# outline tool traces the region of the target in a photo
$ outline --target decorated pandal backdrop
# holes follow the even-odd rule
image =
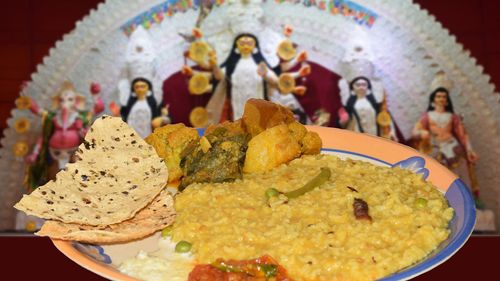
[[[494,231],[500,225],[499,180],[492,168],[500,166],[499,98],[488,76],[470,55],[432,16],[408,0],[358,1],[327,0],[262,1],[258,0],[234,1],[148,0],[134,1],[108,0],[78,23],[76,29],[58,42],[22,89],[2,140],[0,172],[3,183],[0,193],[0,231],[19,230],[34,231],[42,222],[18,213],[11,207],[23,195],[51,178],[70,161],[93,119],[103,113],[121,116],[144,137],[160,125],[181,122],[191,126],[200,127],[241,117],[244,103],[248,98],[265,98],[289,107],[301,123],[342,128],[385,137],[416,148],[433,156],[461,176],[469,185],[477,200],[478,218],[477,231]]]

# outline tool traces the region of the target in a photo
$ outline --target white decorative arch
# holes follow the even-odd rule
[[[464,116],[464,121],[472,140],[472,144],[481,158],[477,167],[477,171],[483,199],[490,208],[498,208],[494,211],[500,214],[500,192],[495,189],[500,183],[495,167],[500,167],[500,111],[498,107],[500,97],[484,70],[461,44],[431,15],[410,0],[381,0],[377,1],[359,0],[316,0],[313,5],[310,0],[267,0],[262,4],[266,26],[279,33],[284,23],[294,26],[293,41],[309,52],[311,60],[337,73],[341,72],[340,61],[350,49],[353,36],[370,43],[371,58],[375,68],[375,75],[385,86],[388,93],[389,108],[407,138],[413,125],[427,106],[430,85],[435,73],[442,69],[454,83],[451,95],[457,112]],[[174,4],[179,0],[107,0],[76,24],[76,28],[57,42],[44,59],[21,94],[37,100],[43,108],[48,106],[52,95],[65,79],[71,79],[80,93],[90,96],[88,89],[90,82],[100,82],[105,103],[118,99],[116,90],[121,68],[125,65],[124,54],[128,39],[126,28],[140,15]],[[26,110],[14,109],[1,142],[3,146],[0,150],[0,176],[5,183],[0,190],[0,230],[13,228],[13,203],[18,200],[24,191],[21,185],[25,163],[13,155],[12,147],[22,139],[32,146],[34,137],[40,132],[40,120]],[[179,70],[183,62],[182,53],[187,45],[178,32],[188,33],[194,25],[198,14],[197,3],[185,0],[169,13],[146,25],[155,42],[159,54],[155,82],[162,81],[171,74]],[[226,19],[227,4],[220,0],[211,12],[218,17],[207,18],[203,26],[208,29],[223,32],[227,27]],[[30,132],[23,134],[16,133],[12,127],[19,118],[28,118],[31,124]],[[333,10],[339,5],[374,16],[368,25],[370,19],[343,14],[344,10]]]

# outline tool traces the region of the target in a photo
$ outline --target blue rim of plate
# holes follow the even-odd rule
[[[449,237],[440,245],[447,244],[443,248],[439,247],[431,253],[425,259],[379,280],[386,281],[407,280],[431,270],[447,260],[461,248],[466,242],[470,236],[474,228],[476,217],[475,203],[470,190],[462,180],[456,179],[449,187],[444,196],[448,199],[450,206],[454,207],[454,216],[450,222],[450,226],[456,223],[461,227],[456,229],[452,229]],[[390,167],[393,165],[380,159],[370,156],[354,152],[343,150],[328,148],[322,148],[321,151],[336,152],[365,158]],[[205,133],[205,128],[196,128],[201,137]],[[463,206],[463,209],[456,210],[456,206]],[[461,217],[458,217],[457,212],[460,211]]]
[[[391,167],[392,165],[389,163],[380,159],[370,156],[354,152],[344,150],[328,148],[322,148],[321,151],[336,152],[340,153],[353,155],[369,159]]]

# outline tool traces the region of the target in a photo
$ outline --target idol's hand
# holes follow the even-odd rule
[[[262,77],[266,76],[266,75],[269,70],[267,66],[264,62],[260,62],[262,63],[259,63],[257,70],[258,75]]]
[[[339,122],[340,123],[342,127],[343,126],[349,121],[349,115],[345,109],[346,108],[342,107],[338,110]]]
[[[120,117],[120,108],[116,103],[112,102],[109,104],[109,108],[111,112],[112,116],[118,117],[119,115]]]
[[[297,62],[300,63],[307,60],[308,56],[307,52],[305,51],[301,51],[297,56]]]
[[[197,29],[196,27],[192,29],[192,35],[197,39],[199,39],[203,37],[203,35],[202,31],[198,28]]]
[[[163,123],[163,117],[161,116],[159,117],[154,118],[151,122],[151,124],[154,130],[155,129],[161,127]]]
[[[217,56],[215,52],[213,50],[211,53],[210,51],[209,58],[208,62],[211,69],[212,69],[217,66]]]
[[[303,77],[309,75],[311,72],[311,66],[309,65],[305,65],[300,68],[299,73],[300,77]]]
[[[283,32],[286,37],[292,36],[291,35],[293,32],[293,28],[289,25],[285,25],[284,30]]]
[[[181,68],[181,73],[189,77],[193,75],[193,71],[192,68],[187,65],[183,65],[182,70]]]
[[[479,157],[478,156],[473,150],[468,150],[467,153],[467,159],[470,163],[474,164],[478,161]]]
[[[303,96],[305,93],[307,89],[305,86],[298,86],[294,88],[293,93],[299,96]]]

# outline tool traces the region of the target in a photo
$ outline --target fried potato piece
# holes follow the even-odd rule
[[[310,155],[319,154],[321,150],[322,146],[322,141],[319,135],[315,132],[308,131],[305,135],[300,141],[302,154],[306,155]]]
[[[322,141],[318,134],[314,132],[307,131],[306,127],[300,123],[296,121],[287,125],[291,133],[294,137],[299,143],[301,147],[301,154],[310,155],[319,154],[322,146]]]
[[[308,132],[305,126],[301,124],[294,119],[293,114],[288,108],[268,101],[257,99],[249,99],[245,105],[245,110],[241,122],[241,127],[253,137],[249,143],[243,173],[262,172],[271,169],[283,163],[286,163],[303,154],[318,154],[322,146],[321,140],[317,134],[312,132]]]
[[[153,146],[160,157],[164,159],[169,172],[168,182],[179,180],[183,175],[180,165],[182,153],[191,142],[199,142],[200,138],[196,129],[187,127],[183,124],[174,124],[172,125],[168,125],[155,129],[154,132],[145,139],[147,143]]]
[[[305,126],[300,123],[296,121],[293,122],[288,124],[288,128],[295,139],[299,141],[302,140],[307,133],[308,132]]]
[[[245,105],[244,113],[242,117],[242,126],[253,138],[265,130],[281,124],[287,124],[295,122],[293,114],[288,108],[262,99],[249,99]]]
[[[300,156],[301,152],[301,146],[291,131],[286,124],[281,124],[268,129],[254,137],[249,142],[243,169],[243,173],[248,173],[263,172],[271,169],[281,164],[286,163]]]

